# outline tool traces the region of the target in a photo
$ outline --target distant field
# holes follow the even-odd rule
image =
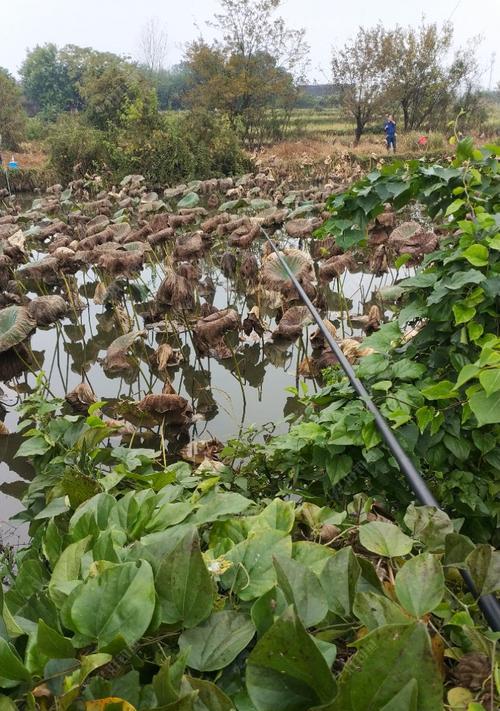
[[[288,133],[321,139],[337,136],[352,139],[354,132],[354,122],[347,120],[340,108],[329,108],[327,109],[295,109],[292,115]],[[488,107],[488,117],[485,123],[486,132],[500,131],[500,104],[491,103]],[[375,136],[379,134],[383,137],[382,120],[369,123],[366,128],[366,133]],[[400,136],[403,141],[403,134],[400,130]],[[410,142],[414,139],[410,134]]]
[[[290,132],[298,132],[320,134],[331,134],[348,133],[353,131],[353,125],[345,119],[340,109],[336,108],[329,108],[327,109],[295,109],[290,123]]]

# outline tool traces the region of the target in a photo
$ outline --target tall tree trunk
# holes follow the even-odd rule
[[[355,139],[355,145],[357,146],[359,143],[364,130],[364,124],[361,119],[359,115],[356,118]]]
[[[409,126],[409,109],[407,100],[403,100],[401,103],[403,113],[404,125],[404,130],[408,132]]]

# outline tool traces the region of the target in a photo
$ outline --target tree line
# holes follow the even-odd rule
[[[92,128],[104,131],[127,126],[152,131],[158,124],[158,114],[165,109],[216,112],[226,117],[230,128],[249,146],[282,138],[288,128],[293,110],[300,98],[300,86],[306,76],[309,49],[303,29],[289,29],[282,17],[275,16],[282,0],[220,0],[220,11],[210,23],[218,38],[211,42],[201,38],[187,45],[182,63],[169,68],[163,67],[167,36],[153,21],[144,27],[142,38],[143,62],[134,62],[130,58],[71,45],[60,48],[53,44],[38,46],[29,51],[20,69],[20,82],[16,82],[5,70],[0,70],[0,118],[4,146],[16,148],[25,135],[26,113],[51,123],[63,114],[78,113]],[[332,83],[337,87],[339,104],[355,124],[355,140],[359,140],[369,124],[388,111],[400,115],[405,130],[440,128],[460,111],[471,122],[480,120],[484,111],[479,88],[479,69],[474,50],[470,47],[458,49],[450,59],[454,28],[448,24],[442,27],[422,21],[419,27],[386,29],[381,25],[371,28],[360,28],[354,37],[332,52],[331,71]]]

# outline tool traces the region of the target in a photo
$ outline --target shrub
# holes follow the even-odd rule
[[[50,130],[50,124],[42,118],[40,114],[35,115],[37,116],[28,117],[26,124],[26,137],[28,141],[35,141],[44,140],[48,137]]]
[[[102,170],[109,164],[108,148],[105,134],[100,130],[89,126],[80,116],[73,114],[63,114],[51,128],[47,140],[51,167],[55,169],[61,181],[68,181],[84,174],[89,171]]]
[[[205,112],[196,112],[173,118],[164,119],[160,127],[152,131],[146,130],[137,125],[118,131],[109,141],[109,146],[112,169],[120,177],[130,173],[141,173],[152,186],[163,186],[177,181],[195,178],[200,179],[238,173],[249,167],[249,161],[241,148],[238,136],[224,116],[218,115],[211,115]]]
[[[172,182],[189,178],[195,174],[195,161],[191,148],[181,134],[176,124],[166,128],[159,129],[142,138],[136,134],[132,139],[129,132],[121,134],[116,143],[110,147],[111,157],[113,168],[120,177],[130,173],[139,173],[144,175],[149,184],[156,186],[165,185]]]
[[[227,117],[224,114],[197,111],[186,114],[181,120],[181,130],[191,147],[194,159],[196,177],[201,179],[223,175],[235,174],[249,167],[249,160],[242,150],[238,134],[231,126]]]

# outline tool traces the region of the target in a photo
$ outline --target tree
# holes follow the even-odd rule
[[[294,30],[287,27],[283,18],[273,16],[281,4],[281,0],[219,0],[223,12],[215,14],[214,21],[209,24],[223,34],[219,43],[225,54],[234,55],[249,59],[258,54],[267,54],[274,58],[276,65],[293,75],[296,82],[302,78],[308,62],[309,45],[305,42],[305,29]]]
[[[16,150],[19,146],[25,136],[26,120],[26,114],[22,102],[22,94],[20,89],[13,78],[6,69],[0,68],[0,147]]]
[[[358,143],[368,123],[379,114],[386,100],[388,71],[386,53],[386,48],[389,36],[381,24],[371,29],[359,28],[357,35],[346,43],[342,49],[334,49],[332,59],[332,67],[333,81],[341,86],[341,102],[345,111],[355,119],[355,139]]]
[[[440,29],[436,23],[428,24],[423,23],[417,28],[403,28],[398,26],[388,34],[386,45],[386,60],[389,68],[388,89],[391,99],[401,107],[405,130],[438,127],[447,121],[448,114],[463,95],[469,107],[477,82],[478,65],[472,48],[459,48],[450,64],[446,65],[446,58],[451,48],[453,37],[453,28],[451,24],[446,24]]]
[[[164,68],[164,63],[166,58],[168,43],[168,36],[165,30],[161,28],[158,18],[150,18],[142,29],[140,41],[141,59],[150,72],[156,74]]]
[[[20,72],[22,79],[23,90],[28,102],[29,107],[33,113],[44,112],[49,118],[53,118],[60,112],[69,110],[78,104],[79,98],[77,90],[68,73],[68,68],[61,60],[57,46],[51,43],[40,46],[36,46],[33,50],[29,51],[21,67]]]
[[[154,89],[137,68],[116,55],[107,55],[95,54],[86,64],[79,85],[80,93],[85,103],[85,113],[88,120],[96,128],[105,129],[125,123],[148,124],[152,126],[157,117],[157,101]]]
[[[245,140],[255,145],[268,138],[277,138],[284,132],[297,96],[296,81],[302,76],[307,57],[308,47],[304,39],[304,30],[293,30],[287,28],[282,18],[275,18],[274,13],[280,4],[280,0],[220,0],[222,10],[210,24],[221,32],[221,38],[211,45],[201,40],[191,44],[187,51],[186,62],[191,75],[191,88],[187,98],[192,107],[210,110],[218,109],[228,114],[233,126],[241,126]]]
[[[162,69],[152,76],[152,80],[156,88],[158,99],[158,105],[161,110],[178,110],[186,108],[186,95],[190,87],[191,75],[188,67],[184,61],[167,69]]]
[[[291,74],[276,65],[276,59],[264,52],[258,53],[247,59],[238,54],[226,55],[219,47],[211,47],[202,43],[193,44],[188,53],[188,63],[190,68],[191,88],[187,96],[188,103],[193,109],[218,110],[228,115],[233,127],[242,129],[244,140],[258,146],[266,139],[279,138],[283,131],[291,110],[295,103],[297,93]]]

